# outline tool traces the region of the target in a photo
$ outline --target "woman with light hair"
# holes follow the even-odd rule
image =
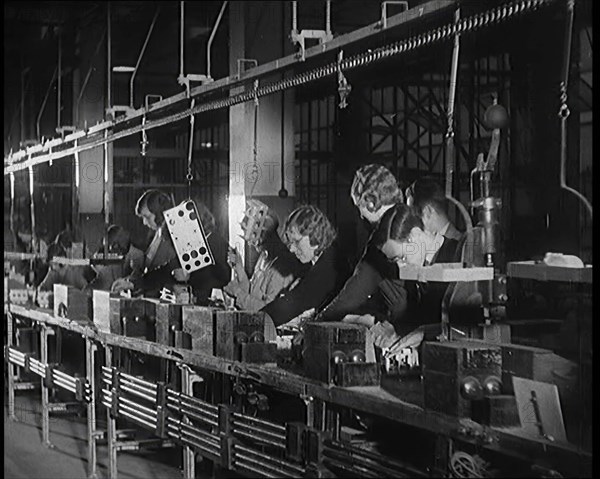
[[[310,311],[317,311],[336,294],[346,278],[347,266],[338,253],[335,244],[337,233],[329,220],[322,211],[310,204],[296,209],[288,216],[284,228],[284,235],[288,248],[297,258],[302,263],[311,266],[301,279],[293,283],[290,287],[262,309],[270,316],[276,326],[280,326],[302,315],[308,316]]]
[[[233,297],[236,305],[241,309],[251,311],[257,311],[275,299],[279,293],[290,285],[296,278],[300,276],[303,269],[301,264],[295,256],[289,251],[277,232],[279,221],[276,213],[265,204],[257,200],[251,199],[248,203],[241,225],[244,236],[244,240],[258,252],[259,256],[250,279],[245,270],[241,257],[236,250],[229,249],[228,262],[233,266],[235,277],[223,290]]]

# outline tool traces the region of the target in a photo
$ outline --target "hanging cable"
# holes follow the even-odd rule
[[[9,219],[10,223],[10,229],[13,233],[15,229],[14,219],[15,205],[15,180],[14,173],[10,173],[9,177],[10,185],[10,215]]]
[[[33,168],[31,165],[28,169],[29,175],[29,181],[30,203],[31,227],[31,239],[32,253],[37,254],[36,235],[36,218],[35,214],[34,191],[34,175]]]
[[[147,147],[149,143],[147,137],[144,127],[146,123],[146,116],[144,113],[142,120],[142,139],[140,143],[141,147],[141,151],[140,152],[141,156],[145,157],[147,153]],[[193,114],[192,117],[193,119]]]
[[[447,115],[446,152],[446,197],[457,207],[465,222],[466,234],[472,236],[472,221],[467,211],[462,204],[452,196],[452,182],[454,170],[454,114],[459,65],[460,41],[460,30],[456,29],[451,65],[449,92],[448,100]],[[461,21],[460,16],[460,8],[457,8],[455,15],[455,25],[459,25]]]
[[[255,79],[253,93],[254,91],[254,127],[253,150],[253,161],[250,173],[252,178],[253,178],[253,182],[249,196],[253,197],[255,188],[258,182],[260,172],[257,159],[257,151],[258,129],[258,111],[259,107],[258,94],[258,80]]]
[[[195,116],[193,113],[190,117],[190,126],[189,143],[188,152],[187,173],[186,178],[188,185],[188,199],[192,200],[192,182],[194,177],[192,168],[193,156],[194,132],[194,126]],[[192,99],[190,109],[193,111],[195,103],[195,99]]]
[[[109,160],[108,143],[105,143],[104,146],[103,169],[103,189],[104,211],[104,223],[105,223],[103,239],[103,248],[104,258],[108,257],[109,248],[108,241],[108,227],[110,218],[109,215],[109,190],[108,186],[109,176]],[[105,139],[108,135],[108,130],[105,130]]]
[[[593,209],[591,204],[580,192],[566,185],[566,164],[568,152],[567,135],[567,122],[570,115],[570,111],[568,107],[568,84],[570,69],[570,59],[572,40],[572,33],[574,21],[574,12],[575,0],[567,0],[567,19],[565,25],[565,39],[563,55],[563,64],[562,79],[560,85],[560,105],[558,115],[560,119],[561,140],[560,153],[560,188],[566,190],[574,195],[583,203],[587,210],[591,219],[593,219]]]

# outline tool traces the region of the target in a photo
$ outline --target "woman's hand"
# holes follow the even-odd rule
[[[387,321],[377,323],[369,329],[374,345],[382,349],[390,347],[399,337],[394,328],[392,324]]]
[[[227,257],[227,261],[230,266],[233,267],[237,266],[237,265],[242,263],[241,255],[239,253],[235,248],[229,247]]]
[[[299,315],[288,322],[280,326],[281,329],[300,330],[301,326],[306,322],[311,320],[314,318],[316,311],[314,307],[310,309],[305,311]]]
[[[369,327],[374,326],[375,321],[375,317],[370,314],[361,315],[355,314],[347,314],[342,320],[342,322],[346,323],[363,325]]]
[[[423,340],[424,336],[424,330],[420,327],[400,339],[397,343],[392,345],[392,346],[388,352],[389,355],[394,355],[400,353],[402,349],[409,348],[415,349],[419,347]]]
[[[172,275],[176,281],[181,282],[186,282],[190,279],[190,274],[186,272],[181,268],[178,268],[172,271]]]
[[[121,291],[132,290],[134,289],[134,285],[132,282],[125,278],[121,278],[114,281],[111,287],[111,292],[116,293],[120,293]]]
[[[241,286],[239,282],[235,280],[231,280],[227,285],[223,287],[223,291],[229,295],[234,298],[238,297],[241,290]]]

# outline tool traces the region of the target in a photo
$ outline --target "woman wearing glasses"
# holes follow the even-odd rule
[[[300,280],[295,281],[290,287],[262,309],[271,317],[277,327],[297,318],[311,316],[314,312],[326,304],[340,289],[347,276],[347,266],[337,252],[335,242],[337,235],[334,228],[324,213],[314,206],[306,205],[296,209],[288,216],[284,229],[284,237],[289,249],[301,263],[311,266]]]
[[[385,348],[390,346],[408,334],[411,341],[403,342],[402,347],[417,346],[423,338],[423,331],[431,329],[432,334],[437,330],[441,320],[441,302],[446,289],[445,285],[435,285],[420,282],[387,278],[380,283],[379,287],[386,302],[388,313],[372,329],[375,345]],[[420,216],[410,207],[404,204],[397,204],[383,216],[374,235],[374,242],[389,260],[401,268],[406,265],[421,266],[451,260],[448,258],[435,255],[431,263],[426,259],[439,249],[434,235],[426,231]],[[455,239],[446,239],[448,248],[453,241],[454,251],[458,243]],[[431,328],[422,327],[430,324]]]

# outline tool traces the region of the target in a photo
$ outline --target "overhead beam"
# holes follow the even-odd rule
[[[64,138],[50,141],[43,145],[37,145],[14,153],[5,159],[5,174],[14,169],[6,165],[19,161],[34,154],[48,153],[53,149],[65,149],[48,155],[48,161],[71,155],[74,149],[69,147],[77,138],[80,142],[96,137],[105,130],[117,127],[133,120],[139,119],[146,114],[156,114],[179,103],[187,103],[191,100],[183,92],[152,104],[148,109],[144,108],[137,109],[125,117],[112,121],[106,121],[98,124],[85,131],[78,131]],[[305,56],[306,60],[316,58],[325,54],[369,38],[424,17],[446,10],[456,4],[456,0],[434,0],[425,4],[390,17],[387,21],[387,27],[384,31],[378,21],[372,24],[360,29],[338,37],[327,43],[306,49]],[[224,89],[228,89],[253,80],[285,70],[301,62],[299,55],[293,54],[242,72],[238,75],[234,75],[191,89],[190,97],[195,98]]]

